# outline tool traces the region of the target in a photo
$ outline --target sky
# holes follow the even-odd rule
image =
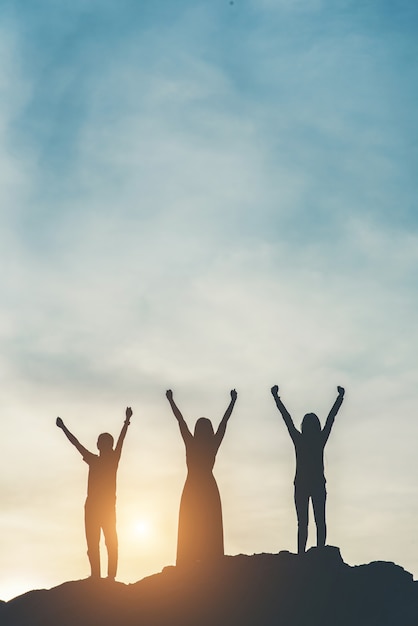
[[[222,499],[226,554],[296,551],[296,519],[293,501],[294,448],[269,391],[275,383],[297,426],[306,412],[316,411],[323,424],[341,384],[347,392],[326,449],[328,544],[339,546],[344,560],[352,566],[376,560],[394,561],[418,577],[418,382],[416,310],[418,306],[417,115],[418,76],[416,71],[418,7],[409,0],[81,0],[0,0],[0,328],[1,418],[0,461],[0,597],[3,601],[34,588],[45,588],[89,576],[83,524],[88,467],[54,423],[58,414],[86,448],[94,451],[99,432],[119,433],[128,404],[134,411],[118,471],[119,581],[131,583],[175,563],[178,506],[186,474],[184,446],[164,393],[170,388],[191,429],[202,414],[217,426],[228,404],[230,389],[237,388],[238,399],[214,468]],[[308,546],[315,544],[315,527],[310,523]]]

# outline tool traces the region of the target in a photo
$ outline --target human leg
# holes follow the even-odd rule
[[[295,485],[294,498],[298,523],[298,554],[302,554],[305,552],[308,532],[308,513],[309,495],[305,490]]]
[[[325,546],[326,540],[326,520],[325,516],[326,502],[326,491],[325,486],[322,488],[317,490],[312,496],[312,500],[314,515],[317,531],[317,547],[321,547]]]
[[[91,578],[100,578],[100,552],[99,548],[100,536],[100,523],[98,519],[97,508],[87,500],[85,506],[85,531],[87,546],[87,552],[91,569]]]
[[[114,579],[116,576],[118,560],[118,541],[116,527],[116,513],[114,505],[104,512],[102,523],[102,527],[108,556],[108,578]]]

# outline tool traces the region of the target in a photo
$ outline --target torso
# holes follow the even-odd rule
[[[324,463],[323,459],[324,447],[323,438],[319,436],[316,440],[308,439],[300,433],[294,441],[296,456],[296,472],[294,481],[295,485],[303,485],[312,487],[325,485],[326,480],[324,474]]]
[[[97,500],[102,502],[111,503],[116,501],[116,476],[118,464],[118,458],[113,452],[102,456],[92,455],[83,459],[89,464],[88,488],[87,495],[89,500]]]

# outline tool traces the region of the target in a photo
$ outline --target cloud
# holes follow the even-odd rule
[[[333,402],[337,383],[347,386],[347,397],[326,455],[330,479],[330,527],[341,542],[351,543],[350,527],[359,541],[348,548],[359,560],[369,544],[375,558],[388,538],[369,536],[381,514],[394,520],[393,509],[408,510],[415,472],[416,330],[416,220],[410,212],[416,184],[408,172],[414,156],[406,126],[397,119],[392,91],[397,84],[403,95],[408,69],[403,73],[398,42],[359,27],[354,14],[342,25],[323,3],[283,3],[257,10],[257,19],[249,26],[249,5],[231,7],[242,17],[225,16],[212,5],[182,2],[173,21],[165,8],[161,23],[149,7],[141,22],[129,2],[123,4],[124,13],[111,2],[99,11],[92,2],[84,12],[78,4],[43,21],[42,14],[16,15],[3,43],[0,81],[7,95],[0,106],[0,174],[8,209],[0,216],[4,275],[1,296],[3,442],[2,475],[8,477],[18,455],[19,464],[6,491],[5,533],[10,533],[15,519],[27,519],[35,504],[27,501],[27,485],[48,508],[52,542],[59,547],[58,535],[75,533],[77,506],[81,515],[87,470],[53,425],[57,413],[66,417],[82,441],[93,449],[100,430],[117,431],[125,403],[133,405],[137,419],[130,432],[120,476],[121,519],[127,524],[137,499],[156,511],[162,537],[157,564],[174,556],[177,502],[185,472],[183,448],[163,393],[171,385],[190,424],[202,413],[218,421],[226,407],[230,387],[237,387],[240,397],[215,469],[224,498],[228,550],[274,550],[294,545],[295,522],[292,500],[293,452],[268,388],[277,381],[297,424],[305,412],[315,409],[323,420]],[[37,508],[27,546],[44,541],[43,511]],[[139,574],[131,557],[124,577],[133,581]],[[52,519],[66,520],[71,510],[74,517],[59,531]],[[406,95],[405,111],[411,116],[416,102]],[[37,37],[21,39],[26,27]],[[79,565],[72,560],[69,568],[76,575]]]

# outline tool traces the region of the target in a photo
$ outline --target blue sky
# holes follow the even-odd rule
[[[232,386],[238,388],[238,403],[214,470],[223,496],[226,553],[295,550],[296,526],[292,500],[293,449],[268,390],[276,381],[298,424],[306,411],[316,410],[323,420],[341,383],[348,393],[326,451],[329,540],[350,564],[391,559],[418,575],[416,423],[417,390],[416,331],[418,242],[416,204],[417,139],[416,8],[410,3],[297,0],[147,2],[6,2],[0,2],[0,150],[2,289],[0,298],[3,437],[1,468],[2,499],[0,597],[6,598],[36,586],[49,586],[88,575],[81,518],[87,470],[53,424],[58,414],[89,448],[103,429],[116,434],[126,405],[133,405],[134,417],[119,472],[120,579],[129,583],[174,561],[178,503],[184,478],[184,451],[163,393],[170,386],[190,423],[202,413],[220,420]],[[129,532],[137,521],[146,520],[152,532],[145,541]]]

